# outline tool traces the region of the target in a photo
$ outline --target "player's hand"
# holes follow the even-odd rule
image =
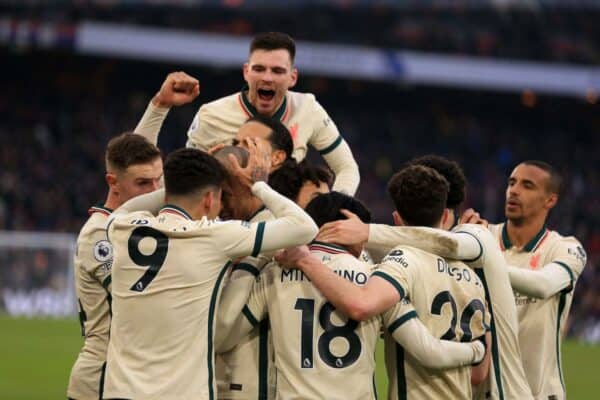
[[[362,222],[357,215],[347,210],[342,209],[341,213],[345,215],[347,219],[327,223],[322,226],[317,236],[318,240],[328,243],[335,243],[343,245],[365,244],[368,240],[369,234],[369,225]]]
[[[200,94],[200,88],[199,81],[184,72],[180,71],[171,73],[167,76],[160,89],[152,100],[153,105],[163,108],[169,108],[173,106],[180,106],[191,102]]]
[[[280,251],[275,254],[275,259],[279,265],[285,268],[297,268],[299,261],[303,259],[312,256],[307,245],[290,248]]]
[[[223,142],[212,147],[208,150],[208,154],[213,155],[226,146]]]
[[[482,218],[481,218],[480,214],[470,207],[469,209],[465,210],[459,219],[458,225],[459,224],[477,224],[482,225],[486,227],[488,226],[488,221]]]
[[[262,181],[268,181],[269,174],[271,167],[271,148],[264,139],[256,138],[245,138],[244,143],[249,153],[248,165],[242,169],[234,155],[229,154],[229,158],[231,163],[231,173],[238,178],[240,182],[248,187],[252,187],[255,182]]]

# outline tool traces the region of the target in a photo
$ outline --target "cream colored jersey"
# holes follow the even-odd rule
[[[298,162],[305,158],[309,145],[316,149],[325,159],[336,175],[334,190],[343,191],[348,194],[353,195],[357,189],[360,179],[357,165],[348,146],[341,136],[335,124],[324,109],[316,100],[314,94],[288,91],[282,104],[272,117],[278,119],[288,127],[294,141],[294,157]],[[227,96],[201,106],[192,123],[188,132],[188,140],[186,146],[200,149],[205,151],[221,143],[231,144],[237,133],[240,126],[257,113],[255,109],[247,98],[245,92],[242,92]]]
[[[248,336],[243,339],[232,349],[221,353],[217,351],[216,358],[217,398],[221,400],[236,399],[260,399],[274,399],[275,389],[275,372],[273,362],[273,349],[268,320],[262,320],[258,325]],[[272,254],[262,254],[257,257],[247,257],[233,265],[231,274],[225,278],[225,287],[236,280],[236,290],[231,293],[235,297],[231,299],[227,296],[223,296],[217,310],[217,318],[222,309],[231,314],[231,307],[236,308],[238,314],[246,303],[253,284],[260,271],[272,258]],[[250,218],[250,222],[256,222],[273,220],[274,216],[268,209],[263,208]],[[217,324],[216,337],[225,336],[229,332],[221,332]],[[239,306],[224,303],[238,302]]]
[[[113,245],[114,255],[112,283],[113,315],[108,353],[104,397],[108,399],[215,399],[213,338],[215,309],[219,302],[220,288],[230,260],[296,245],[310,240],[318,230],[310,218],[294,203],[277,194],[264,183],[260,182],[253,185],[252,190],[279,218],[270,222],[251,223],[240,221],[221,222],[204,219],[193,221],[185,211],[173,206],[165,206],[156,218],[148,212],[131,213],[115,218],[108,228],[108,236]]]
[[[299,270],[286,270],[273,263],[266,266],[253,290],[244,314],[251,323],[256,324],[268,315],[272,330],[277,374],[277,399],[329,399],[352,399],[363,400],[376,398],[373,376],[375,369],[374,351],[381,327],[381,316],[360,323],[349,319],[335,309]],[[338,246],[314,242],[310,250],[340,276],[358,285],[365,285],[372,268]]]
[[[377,224],[370,224],[369,243],[374,251],[379,253],[400,244],[404,244],[420,248],[424,250],[450,258],[472,259],[466,262],[477,273],[484,287],[490,318],[490,328],[492,339],[490,372],[486,381],[475,388],[474,399],[501,399],[524,400],[532,398],[521,360],[521,355],[518,337],[518,324],[515,305],[512,299],[512,291],[504,260],[497,247],[495,239],[488,230],[479,225],[467,224],[454,227],[459,235],[437,229],[418,227],[395,227]]]
[[[483,285],[475,272],[463,263],[458,261],[449,261],[427,252],[409,246],[398,246],[391,251],[376,268],[372,275],[386,280],[398,290],[400,297],[410,299],[420,319],[434,336],[444,339],[468,342],[485,333],[486,310],[485,295]],[[388,368],[389,386],[389,399],[471,399],[470,366],[440,371],[426,368],[420,364],[399,346],[388,346],[386,364]]]
[[[101,398],[110,328],[110,304],[111,270],[113,254],[112,247],[106,237],[106,226],[112,210],[99,206],[94,206],[89,209],[90,217],[81,230],[77,240],[77,250],[74,262],[75,289],[78,300],[79,316],[84,344],[72,369],[67,392],[68,397],[80,400]]]
[[[571,286],[547,299],[536,299],[514,292],[519,322],[519,338],[524,369],[535,399],[565,399],[566,395],[562,372],[560,351],[561,339],[565,332],[565,324],[572,301],[574,286],[586,263],[586,254],[580,242],[573,237],[565,237],[544,227],[524,248],[516,248],[510,241],[505,224],[490,225],[489,229],[496,237],[507,263],[515,267],[534,270],[552,263],[562,266],[571,278]]]

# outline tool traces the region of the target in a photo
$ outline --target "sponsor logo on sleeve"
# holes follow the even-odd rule
[[[573,256],[584,264],[586,263],[587,256],[585,251],[582,246],[578,246],[575,248],[568,248],[568,253]]]
[[[406,268],[408,267],[408,264],[403,255],[403,251],[398,249],[399,250],[394,250],[389,253],[383,260],[384,262],[389,261],[399,264]]]

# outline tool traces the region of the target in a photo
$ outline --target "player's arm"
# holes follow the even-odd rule
[[[267,183],[270,165],[269,147],[266,142],[258,139],[247,139],[248,150],[250,155],[247,166],[242,168],[235,158],[231,156],[231,171],[241,182],[251,188],[252,193],[261,200],[270,211],[276,219],[270,221],[248,224],[233,223],[228,225],[230,229],[235,229],[226,236],[236,239],[215,244],[223,248],[223,252],[233,259],[243,256],[251,255],[255,257],[259,254],[308,243],[314,238],[318,230],[317,226],[307,213],[295,203],[273,190]]]
[[[134,133],[141,135],[150,142],[156,145],[158,140],[158,136],[164,121],[171,107],[183,105],[193,101],[199,94],[199,81],[184,72],[179,71],[171,73],[167,76],[160,89],[150,102],[141,119],[135,128]]]
[[[231,260],[250,255],[255,257],[259,254],[308,243],[314,238],[318,230],[313,220],[297,204],[276,192],[266,182],[260,181],[252,185],[252,193],[261,200],[276,218],[267,222],[250,223],[238,221],[231,221],[223,223],[225,231],[223,235],[215,245],[220,247]],[[234,239],[224,241],[223,237]]]
[[[216,322],[215,349],[220,352],[224,342],[236,323],[242,311],[247,303],[254,284],[260,272],[260,270],[268,260],[260,256],[258,257],[247,257],[235,264],[232,268],[231,274],[227,283],[223,289],[218,309]]]
[[[114,217],[125,214],[138,211],[148,211],[155,215],[158,213],[165,203],[165,189],[163,188],[134,197],[124,203],[115,210],[113,211],[112,216]]]
[[[346,210],[342,210],[347,219],[330,222],[322,226],[319,232],[318,239],[323,241],[348,245],[361,244],[367,244],[368,250],[374,254],[385,254],[395,247],[401,245],[409,246],[421,249],[443,257],[464,260],[471,260],[481,256],[481,247],[478,241],[474,236],[469,234],[448,232],[443,230],[425,227],[399,226],[392,226],[381,224],[365,224],[354,214]]]
[[[383,314],[383,318],[388,330],[394,339],[398,343],[422,365],[428,368],[437,369],[445,369],[481,363],[484,359],[486,350],[482,342],[478,340],[472,342],[462,343],[438,339],[432,334],[418,318],[416,312],[412,307],[401,302]]]
[[[230,350],[238,344],[243,338],[247,336],[256,325],[266,317],[268,312],[267,301],[267,279],[261,274],[258,280],[253,279],[249,296],[245,297],[247,301],[238,311],[231,320],[232,322],[220,333],[224,336],[218,340],[220,341],[215,343],[216,352],[225,352]],[[223,312],[219,309],[217,318],[221,320]]]
[[[545,299],[553,296],[562,291],[568,291],[572,290],[578,277],[581,273],[587,261],[587,257],[585,252],[579,241],[572,237],[567,237],[559,241],[553,245],[552,253],[548,256],[551,262],[536,270],[532,270],[528,268],[523,268],[508,266],[510,280],[512,287],[521,293],[531,297]]]
[[[381,313],[402,299],[405,295],[405,291],[394,279],[390,279],[387,275],[379,271],[373,274],[364,286],[356,285],[336,274],[317,258],[310,254],[307,248],[304,246],[299,248],[288,249],[276,258],[282,265],[294,266],[301,270],[328,300],[340,311],[356,321],[363,321]]]
[[[549,298],[563,290],[569,288],[572,284],[571,276],[564,266],[556,263],[551,263],[538,270],[532,270],[512,266],[508,266],[508,270],[511,286],[520,293],[534,298],[545,299]]]
[[[491,350],[492,336],[490,331],[486,331],[485,336],[485,355],[483,359],[479,364],[475,365],[471,368],[471,384],[475,386],[480,384],[486,380],[488,376],[490,368],[491,358]]]
[[[340,134],[335,124],[323,108],[315,101],[315,109],[314,113],[319,119],[316,130],[310,138],[309,142],[323,157],[336,176],[333,189],[347,194],[353,196],[357,190],[360,180],[360,175],[358,166],[350,148]]]

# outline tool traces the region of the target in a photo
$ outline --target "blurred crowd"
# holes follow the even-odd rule
[[[598,157],[600,122],[598,106],[571,99],[526,97],[520,95],[391,86],[382,84],[305,77],[301,76],[297,90],[315,93],[352,148],[361,170],[361,184],[357,196],[369,206],[377,222],[392,223],[390,212],[392,207],[385,190],[387,180],[398,167],[411,158],[428,153],[437,153],[458,161],[463,167],[469,182],[466,206],[474,207],[491,222],[503,222],[504,189],[511,169],[523,159],[542,159],[555,165],[565,177],[566,185],[558,206],[551,214],[550,227],[565,235],[576,235],[588,252],[588,264],[578,282],[572,312],[570,333],[596,341],[600,340],[600,270],[600,190]],[[0,78],[0,166],[0,230],[31,230],[77,232],[87,217],[87,208],[105,198],[103,150],[109,138],[125,130],[132,130],[167,73],[177,67],[165,65],[78,57],[69,54],[13,53],[0,49],[4,73]],[[239,90],[243,83],[240,72],[187,68],[201,83],[201,94],[194,104],[172,110],[161,133],[158,146],[166,153],[185,144],[187,129],[200,104]]]
[[[42,2],[35,7],[0,7],[0,15],[9,17],[69,23],[87,20],[114,22],[238,35],[251,35],[257,32],[273,30],[293,32],[296,40],[353,44],[390,48],[502,58],[594,64],[600,62],[600,23],[600,7],[585,8],[551,7],[531,8],[523,7],[503,8],[481,7],[461,8],[459,1],[457,7],[406,7],[366,6],[356,7],[344,6],[344,2],[325,6],[238,7],[244,2],[228,1],[226,6],[183,7],[170,4],[166,6],[156,2],[142,6],[135,6],[122,1],[109,1],[104,3],[76,2],[69,7],[58,7]]]

